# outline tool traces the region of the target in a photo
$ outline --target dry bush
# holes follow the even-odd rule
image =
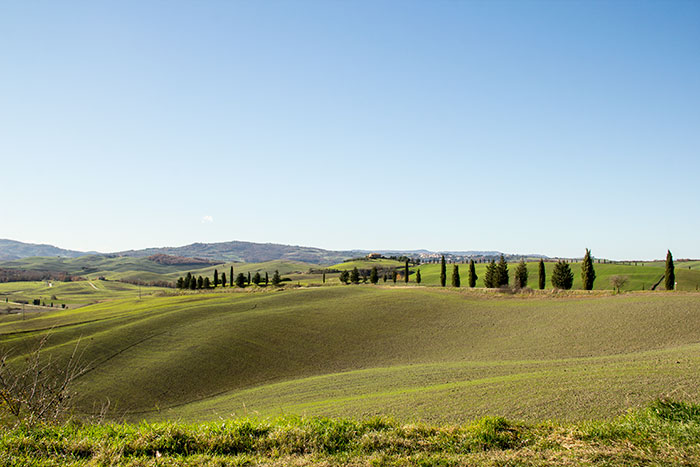
[[[48,339],[47,335],[40,340],[35,349],[18,362],[11,362],[11,352],[4,352],[0,358],[0,413],[4,419],[13,419],[16,423],[30,426],[40,423],[57,423],[67,418],[69,414],[74,393],[70,390],[72,383],[88,369],[81,362],[82,353],[78,352],[79,342],[66,362],[58,362],[43,351]]]

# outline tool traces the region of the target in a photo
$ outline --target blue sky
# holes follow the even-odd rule
[[[233,240],[286,243],[340,249],[494,250],[579,257],[588,246],[598,258],[662,258],[669,247],[677,258],[700,256],[700,2],[469,2],[175,1],[65,2],[19,1],[0,2],[0,169],[4,198],[0,206],[0,238],[54,244],[66,248],[103,251]]]

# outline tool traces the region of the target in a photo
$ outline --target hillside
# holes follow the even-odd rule
[[[286,245],[269,243],[258,243],[239,241],[216,243],[195,243],[180,247],[151,248],[140,250],[131,250],[118,252],[117,255],[140,257],[158,254],[203,258],[215,261],[228,262],[234,261],[255,263],[276,260],[282,260],[312,263],[323,263],[327,264],[341,261],[347,258],[367,253],[356,251],[331,251],[318,248]]]
[[[0,339],[3,348],[28,349],[39,335],[36,331],[53,329],[50,351],[57,356],[69,354],[79,338],[85,347],[85,359],[93,369],[77,382],[83,412],[109,397],[117,415],[131,418],[205,420],[244,414],[276,415],[283,413],[337,416],[389,415],[402,420],[416,419],[458,423],[488,414],[531,420],[542,418],[577,420],[594,416],[609,417],[671,391],[696,396],[700,387],[700,301],[697,294],[653,292],[620,295],[572,293],[560,299],[555,295],[528,298],[423,287],[338,286],[263,292],[231,291],[112,301],[67,311],[49,312],[25,321],[0,319]]]
[[[11,260],[37,256],[48,257],[76,257],[86,255],[92,253],[70,250],[62,249],[51,245],[43,244],[37,244],[25,243],[7,239],[0,239],[0,260]]]

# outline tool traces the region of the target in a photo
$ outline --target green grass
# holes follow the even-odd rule
[[[60,360],[80,341],[91,370],[78,381],[79,411],[87,413],[109,397],[115,415],[134,420],[178,419],[196,421],[255,414],[270,416],[286,414],[352,417],[390,415],[399,420],[459,423],[487,414],[527,420],[547,419],[578,420],[594,416],[607,418],[667,393],[688,395],[689,401],[698,402],[700,381],[700,294],[676,292],[637,293],[620,295],[575,293],[541,296],[508,296],[480,291],[448,290],[431,287],[385,287],[369,285],[264,291],[232,290],[105,302],[68,311],[51,312],[23,320],[0,321],[0,345],[21,352],[27,350],[47,330],[52,330],[48,350]]]
[[[700,406],[667,400],[659,400],[610,421],[595,420],[572,424],[515,422],[493,416],[458,425],[404,424],[387,418],[351,419],[288,417],[271,420],[243,418],[193,425],[175,423],[139,424],[70,424],[55,426],[18,427],[0,432],[0,465],[76,465],[133,465],[173,466],[256,465],[419,466],[508,465],[698,465],[700,461]]]
[[[404,263],[399,261],[383,258],[377,259],[365,259],[342,262],[329,267],[329,269],[342,270],[351,270],[356,267],[359,269],[370,269],[374,267],[389,269],[403,267]]]
[[[11,303],[5,304],[6,299],[10,302],[26,301],[30,303],[35,299],[40,299],[47,307],[53,302],[57,308],[63,304],[70,305],[84,305],[106,300],[138,297],[140,293],[143,298],[157,293],[173,292],[173,289],[140,286],[114,281],[91,280],[87,281],[64,282],[54,281],[19,282],[0,283],[0,310],[10,307],[17,308]]]

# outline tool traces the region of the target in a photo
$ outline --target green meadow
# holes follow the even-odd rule
[[[19,303],[24,302],[32,303],[34,299],[39,299],[45,307],[49,307],[52,302],[56,308],[62,305],[84,305],[101,301],[143,296],[170,292],[174,289],[158,287],[141,287],[132,284],[114,281],[91,280],[87,281],[62,282],[58,281],[30,281],[0,283],[0,311],[7,307],[16,308]]]
[[[615,294],[608,292],[580,292],[504,295],[494,291],[405,286],[354,286],[233,289],[111,300],[68,310],[51,310],[19,319],[10,316],[0,320],[0,346],[15,351],[15,364],[47,332],[51,333],[47,351],[59,362],[79,346],[89,371],[77,380],[77,415],[88,416],[109,400],[111,417],[136,421],[179,420],[189,422],[244,416],[273,417],[283,415],[351,417],[389,416],[402,422],[461,423],[491,414],[526,421],[549,419],[568,421],[613,417],[664,395],[700,403],[700,294],[662,291]]]

